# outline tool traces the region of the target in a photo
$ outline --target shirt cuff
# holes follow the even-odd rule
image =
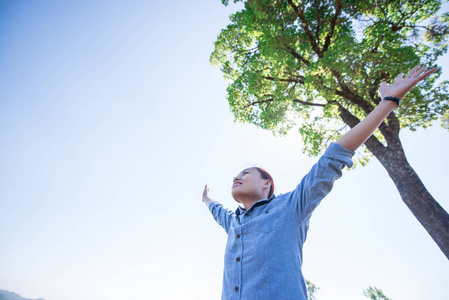
[[[355,153],[354,151],[348,150],[339,144],[337,143],[332,142],[326,150],[323,156],[326,157],[338,160],[340,161],[349,167],[352,167],[353,163],[352,159],[351,159]]]

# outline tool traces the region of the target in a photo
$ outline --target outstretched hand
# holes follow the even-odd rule
[[[207,204],[208,204],[209,201],[210,203],[210,198],[208,196],[209,189],[207,185],[206,184],[203,192],[202,201]]]
[[[393,110],[397,104],[393,101],[382,101],[369,115],[338,140],[337,143],[349,150],[355,151],[367,140],[383,121]],[[433,68],[429,70],[426,68],[422,68],[418,65],[413,68],[404,78],[404,73],[400,73],[392,84],[388,84],[384,82],[380,83],[379,93],[382,98],[387,97],[396,97],[401,99],[419,82],[437,70],[437,68]]]
[[[388,84],[383,81],[380,85],[379,92],[382,99],[388,96],[396,97],[401,99],[420,81],[424,79],[431,74],[437,70],[437,68],[433,68],[427,71],[427,68],[417,65],[403,78],[404,73],[400,73],[392,84]]]

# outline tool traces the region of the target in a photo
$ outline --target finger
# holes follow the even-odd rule
[[[419,80],[421,80],[427,77],[431,74],[435,72],[435,71],[439,69],[437,68],[433,68],[420,75]]]
[[[415,72],[414,77],[418,77],[429,68],[423,67],[421,68]]]
[[[415,67],[411,69],[409,73],[407,74],[406,78],[408,78],[412,77],[417,70],[421,67],[420,65],[416,65]]]
[[[400,73],[395,79],[395,82],[398,81],[402,80],[403,78],[404,73]]]

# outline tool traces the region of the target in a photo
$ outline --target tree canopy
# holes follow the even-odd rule
[[[417,64],[434,68],[436,59],[447,51],[449,13],[436,15],[441,6],[441,0],[376,0],[372,1],[332,0],[301,1],[297,0],[234,0],[234,2],[244,2],[244,9],[230,16],[231,23],[219,34],[210,58],[212,64],[219,66],[230,83],[227,88],[227,97],[236,121],[252,123],[262,128],[271,130],[276,134],[284,134],[294,126],[298,126],[304,143],[303,152],[313,156],[319,155],[325,149],[327,141],[335,141],[351,127],[373,110],[380,101],[377,91],[382,81],[390,82],[401,72],[407,72]],[[416,129],[429,126],[448,111],[448,81],[434,84],[442,71],[422,82],[403,99],[400,107],[396,109],[373,136],[384,145],[388,142],[388,134],[398,135],[400,128]],[[363,164],[369,156],[360,157]],[[223,4],[227,5],[229,1],[223,0]]]

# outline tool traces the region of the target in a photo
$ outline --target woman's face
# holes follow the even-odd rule
[[[259,171],[255,168],[247,168],[241,172],[233,179],[232,190],[232,195],[235,200],[240,203],[239,198],[251,198],[262,199],[267,197],[270,185],[269,180],[263,179]]]

